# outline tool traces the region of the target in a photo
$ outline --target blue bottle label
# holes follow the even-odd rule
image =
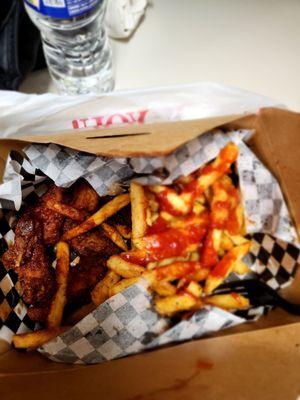
[[[55,18],[59,18],[66,19],[75,17],[86,13],[93,9],[93,8],[104,0],[24,0],[27,5],[43,15]]]

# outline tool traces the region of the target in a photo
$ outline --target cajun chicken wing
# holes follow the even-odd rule
[[[78,236],[70,241],[70,245],[72,249],[76,251],[80,256],[96,256],[107,259],[114,254],[119,254],[120,250],[106,235],[104,231],[100,228],[90,231]],[[73,221],[67,219],[64,224],[64,231],[67,231],[73,228],[77,224]]]
[[[27,313],[28,317],[33,321],[40,322],[46,321],[47,317],[49,313],[50,307],[50,302],[45,302],[47,303],[42,303],[28,308]]]
[[[106,236],[104,231],[99,228],[80,235],[69,242],[71,248],[79,257],[79,263],[71,268],[69,278],[67,296],[69,302],[82,304],[90,300],[90,291],[102,278],[106,271],[106,261],[111,255],[120,253],[120,249]],[[77,224],[71,220],[66,220],[64,224],[64,231],[71,229]]]
[[[83,210],[89,213],[92,213],[96,211],[99,205],[100,198],[96,191],[92,187],[92,186],[85,181],[81,181],[73,186],[71,205],[78,210]]]
[[[48,207],[49,202],[58,202],[62,201],[63,197],[63,193],[64,189],[52,185],[48,190],[41,198],[34,210],[35,215],[41,220],[43,228],[43,237],[45,245],[55,245],[58,241],[60,237],[63,223],[64,219],[64,216],[56,211]]]
[[[67,293],[68,302],[77,303],[83,304],[90,301],[90,292],[94,287],[104,276],[106,272],[105,261],[98,256],[81,256],[79,264],[71,268],[69,278]]]
[[[36,304],[48,301],[53,295],[55,288],[54,270],[51,267],[45,251],[45,247],[43,241],[43,225],[32,210],[28,210],[18,221],[15,232],[15,242],[3,256],[2,261],[6,268],[12,268],[17,272],[23,294],[23,300],[28,304]]]

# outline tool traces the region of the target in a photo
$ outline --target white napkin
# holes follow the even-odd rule
[[[113,38],[126,38],[130,36],[134,31],[137,27],[146,10],[148,2],[147,0],[107,0],[106,23],[107,31],[109,36]]]

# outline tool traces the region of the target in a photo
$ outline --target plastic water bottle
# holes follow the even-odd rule
[[[80,94],[106,92],[112,90],[114,86],[111,51],[104,27],[104,18],[106,7],[106,0],[24,0],[26,9],[30,17],[41,33],[44,52],[50,74],[62,93],[67,94]]]

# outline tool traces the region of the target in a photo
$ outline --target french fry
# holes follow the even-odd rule
[[[157,213],[159,209],[159,205],[154,194],[149,190],[147,190],[146,193],[145,192],[148,201],[148,205],[151,212],[152,213]]]
[[[188,260],[191,261],[199,261],[200,258],[199,253],[200,252],[194,251],[196,252],[192,252],[188,254]]]
[[[240,235],[229,235],[227,232],[227,235],[235,246],[238,246],[244,244],[244,243],[248,242],[248,239]]]
[[[166,205],[168,205],[168,209],[173,210],[172,214],[175,212],[176,215],[186,215],[191,209],[191,197],[192,199],[191,193],[184,193],[178,194],[173,188],[165,186],[159,185],[152,185],[148,187],[150,191],[156,194],[157,198],[161,201]]]
[[[108,271],[106,275],[94,288],[91,293],[92,302],[97,306],[103,303],[109,296],[109,290],[120,280],[120,276],[113,271]]]
[[[235,144],[230,142],[221,150],[217,158],[211,163],[206,167],[200,169],[198,173],[199,177],[197,179],[198,192],[204,192],[219,179],[223,176],[229,171],[231,164],[237,160],[238,154],[238,148]]]
[[[246,309],[250,307],[249,299],[237,293],[231,293],[229,294],[215,295],[208,297],[205,299],[205,303],[214,306],[227,310],[242,309]]]
[[[186,288],[185,291],[195,297],[201,297],[201,296],[203,292],[202,286],[197,282],[195,281],[191,281]]]
[[[151,286],[154,283],[161,281],[165,281],[169,282],[183,278],[186,284],[187,283],[192,280],[200,281],[205,279],[208,275],[210,269],[203,268],[199,262],[195,261],[189,261],[185,262],[175,262],[171,264],[161,267],[146,271],[142,274],[143,278],[147,279]]]
[[[125,251],[129,250],[128,249],[127,245],[122,237],[116,228],[106,223],[102,223],[101,228],[102,226],[102,228],[106,234],[111,240],[113,242],[120,248]]]
[[[163,297],[175,295],[177,290],[176,287],[169,282],[167,281],[157,281],[159,282],[155,282],[151,285],[151,289],[153,290],[159,295]]]
[[[206,230],[209,224],[209,216],[205,213],[203,215],[192,217],[192,223],[187,219],[185,227],[179,228],[171,228],[165,231],[154,234],[147,235],[142,238],[136,239],[135,246],[140,250],[144,249],[148,251],[153,260],[149,258],[149,261],[156,261],[164,258],[177,257],[196,250],[201,242],[206,233]]]
[[[203,266],[207,268],[211,268],[215,266],[218,262],[218,252],[216,248],[218,246],[219,248],[219,236],[221,235],[215,234],[213,229],[208,232],[208,233],[204,240],[203,246],[201,252],[201,257],[200,259]],[[214,237],[215,235],[215,238],[216,246],[214,242]]]
[[[175,183],[181,185],[185,185],[189,183],[193,180],[193,175],[191,175],[183,176],[185,175],[181,176],[177,179]]]
[[[132,278],[140,276],[145,270],[145,268],[139,265],[131,263],[125,260],[119,256],[117,255],[113,255],[115,256],[110,257],[107,263],[108,268],[113,271],[117,274],[124,278]]]
[[[22,349],[34,349],[39,347],[50,341],[68,329],[68,327],[59,327],[57,328],[42,330],[28,333],[13,335],[12,342],[15,348]]]
[[[180,278],[177,284],[177,288],[180,289],[188,285],[190,281],[200,282],[205,280],[209,274],[210,270],[209,268],[204,268],[202,267],[201,269],[197,269],[195,272],[184,275],[182,278]]]
[[[192,260],[192,254],[187,254],[186,256],[178,257],[174,257],[162,259],[163,260],[151,262],[147,264],[147,269],[151,270],[152,269],[164,266],[171,264],[175,262],[186,261],[197,261],[199,260],[199,256],[196,258],[194,255]],[[198,253],[192,253],[193,255],[195,254],[196,255]]]
[[[132,244],[134,248],[136,239],[140,238],[146,235],[147,227],[147,215],[148,201],[143,187],[139,183],[132,182],[130,185],[131,212],[132,218]]]
[[[196,281],[200,282],[205,280],[208,276],[210,272],[210,269],[202,267],[202,268],[197,270],[194,272],[190,274],[185,278],[190,281]]]
[[[223,281],[232,271],[236,262],[241,260],[249,251],[251,247],[251,241],[244,244],[236,247],[235,247],[228,252],[222,259],[212,270],[206,280],[205,285],[205,293],[210,294],[214,289],[220,285]]]
[[[124,225],[119,224],[115,224],[115,227],[122,236],[122,237],[126,239],[130,239],[131,237],[131,229],[128,227]]]
[[[186,215],[190,210],[191,197],[189,193],[177,194],[176,191],[170,188],[165,188],[165,193],[164,195],[170,206],[177,213],[179,213],[183,215]]]
[[[113,215],[122,208],[129,204],[130,200],[129,194],[122,194],[115,197],[107,203],[102,207],[94,214],[78,226],[66,232],[63,236],[63,240],[67,241],[72,239],[77,236],[90,230],[102,224],[105,220]]]
[[[73,194],[72,205],[74,207],[77,209],[82,210],[82,209],[86,210],[91,213],[96,211],[98,207],[99,203],[99,196],[95,190],[85,181],[81,181],[78,186],[76,184],[76,188]]]
[[[205,205],[199,202],[195,202],[193,208],[193,213],[198,215],[202,213],[202,212],[206,210],[206,209]]]
[[[213,246],[216,252],[218,252],[220,248],[221,244],[222,235],[222,231],[218,229],[213,229],[212,232],[212,238]]]
[[[212,201],[213,195],[212,187],[207,187],[204,191],[203,193],[207,203],[208,203],[210,206]]]
[[[110,298],[116,294],[121,292],[126,289],[130,286],[136,283],[139,279],[140,278],[127,278],[129,279],[124,279],[120,281],[110,288],[108,292]]]
[[[71,314],[65,319],[64,323],[70,326],[72,326],[76,324],[89,314],[95,310],[96,306],[94,303],[89,303],[84,305],[75,311]]]
[[[214,225],[221,229],[224,229],[229,218],[231,206],[228,194],[224,187],[220,181],[216,181],[212,186],[212,190],[213,196],[211,202],[211,209],[212,217]]]
[[[179,220],[171,214],[165,211],[161,211],[160,213],[161,219],[162,217],[165,221],[169,222],[177,220]]]
[[[47,208],[51,209],[64,216],[76,221],[82,221],[86,217],[86,213],[66,204],[61,203],[57,202],[49,201],[45,204],[47,204]]]
[[[182,311],[186,311],[200,308],[202,305],[202,301],[188,294],[184,293],[183,294],[179,294],[162,298],[157,298],[155,301],[155,306],[156,310],[160,315],[171,316],[177,313]]]
[[[233,271],[234,272],[239,275],[243,275],[250,272],[251,270],[247,264],[242,261],[238,261],[234,264],[234,268]]]
[[[223,231],[222,234],[220,244],[219,251],[221,250],[226,252],[227,251],[231,250],[234,246],[234,244],[232,240],[231,241],[231,236],[230,236]],[[243,244],[242,242],[241,244]],[[247,243],[247,240],[246,241]]]
[[[56,253],[57,264],[56,267],[56,274],[57,290],[53,298],[50,308],[49,314],[47,318],[47,328],[55,328],[60,326],[62,320],[64,308],[67,301],[66,294],[70,262],[70,256],[69,245],[64,242],[60,242],[57,244]]]

